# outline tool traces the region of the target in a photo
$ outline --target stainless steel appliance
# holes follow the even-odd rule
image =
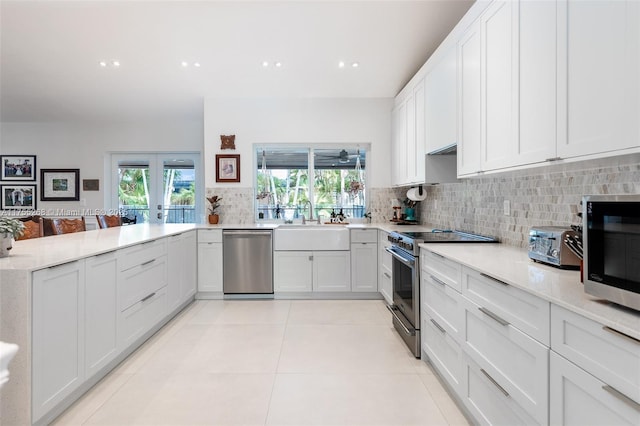
[[[240,295],[273,295],[272,230],[223,230],[223,294]]]
[[[492,238],[458,231],[444,230],[435,230],[431,232],[391,232],[387,238],[391,245],[385,249],[392,255],[393,293],[393,304],[387,308],[392,312],[394,326],[416,358],[421,358],[420,329],[420,284],[419,243],[461,243],[498,242]]]
[[[562,227],[548,226],[546,227],[532,227],[529,232],[529,246],[528,255],[532,260],[565,269],[580,269],[580,259],[570,249],[564,242],[568,236],[575,238],[578,233],[574,230]]]
[[[609,195],[607,196],[583,196],[583,222],[584,286],[587,293],[640,311],[640,195]]]

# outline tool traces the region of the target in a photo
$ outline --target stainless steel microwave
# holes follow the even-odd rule
[[[636,310],[640,310],[640,195],[596,195],[583,197],[584,278],[585,292]]]

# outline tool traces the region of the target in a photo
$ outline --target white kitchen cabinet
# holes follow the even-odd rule
[[[197,260],[196,234],[192,231],[168,237],[167,275],[167,287],[168,311],[172,312],[189,299],[195,295],[196,289],[196,258]]]
[[[348,251],[274,251],[274,292],[344,292],[351,291],[350,255]]]
[[[200,229],[197,235],[198,242],[197,265],[197,288],[198,292],[211,292],[222,293],[223,289],[223,261],[222,238],[222,230],[218,229],[210,229],[204,230]]]
[[[464,315],[464,310],[462,302],[462,295],[457,291],[443,282],[423,267],[421,275],[421,309],[437,322],[439,327],[451,337],[460,342],[462,341],[462,334]]]
[[[407,112],[406,103],[404,101],[396,105],[392,112],[392,136],[391,147],[392,185],[397,186],[405,185],[408,180],[407,173]]]
[[[472,24],[462,36],[458,42],[457,48],[459,73],[458,84],[458,126],[457,173],[459,177],[474,175],[481,171],[481,156],[482,112],[481,37],[480,24],[479,20]]]
[[[389,234],[385,231],[379,230],[378,233],[379,267],[378,271],[379,275],[379,289],[386,302],[389,304],[393,304],[392,273],[392,259],[391,254],[384,249],[389,245],[388,238]]]
[[[568,360],[552,351],[550,355],[550,425],[573,425],[577,426],[590,425],[640,425],[640,404],[630,401],[611,386],[588,373]]]
[[[425,111],[426,131],[425,144],[427,153],[457,143],[457,54],[455,45],[449,47],[447,51],[433,68],[425,77]]]
[[[456,394],[462,394],[463,390],[464,376],[464,371],[463,352],[459,343],[441,324],[440,321],[432,317],[428,312],[423,310],[421,313],[421,337],[422,349],[429,358],[431,363],[448,383]]]
[[[91,377],[115,358],[118,353],[117,326],[118,314],[117,284],[118,262],[116,250],[91,257],[85,260],[85,335],[85,377]]]
[[[378,231],[374,229],[351,229],[351,290],[355,292],[378,292]]]
[[[566,126],[561,128],[558,149],[558,157],[565,158],[615,151],[639,146],[639,90],[640,70],[638,66],[640,51],[640,4],[637,0],[617,1],[602,0],[586,1],[567,0],[559,2],[558,23],[559,46],[565,59],[559,63],[558,76],[561,97],[559,101],[559,123]]]
[[[53,408],[82,384],[84,380],[84,319],[85,307],[84,282],[85,264],[84,260],[80,260],[33,272],[32,346],[32,420],[36,421]]]

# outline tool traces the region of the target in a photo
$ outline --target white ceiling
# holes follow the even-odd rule
[[[383,1],[268,1],[56,1],[2,1],[0,5],[0,121],[63,121],[118,120],[166,117],[202,119],[203,98],[256,97],[394,97],[420,67],[472,4],[473,0]],[[101,68],[99,61],[116,59],[123,64],[118,68]],[[282,68],[262,67],[263,60],[283,62]],[[200,61],[201,68],[181,67],[182,61]],[[356,70],[349,65],[355,60],[361,64]],[[337,63],[342,60],[348,65],[340,70]]]

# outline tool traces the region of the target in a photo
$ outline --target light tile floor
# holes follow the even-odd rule
[[[54,425],[400,425],[469,425],[427,364],[413,357],[392,327],[390,317],[382,301],[348,301],[219,300],[194,302],[58,418]]]

